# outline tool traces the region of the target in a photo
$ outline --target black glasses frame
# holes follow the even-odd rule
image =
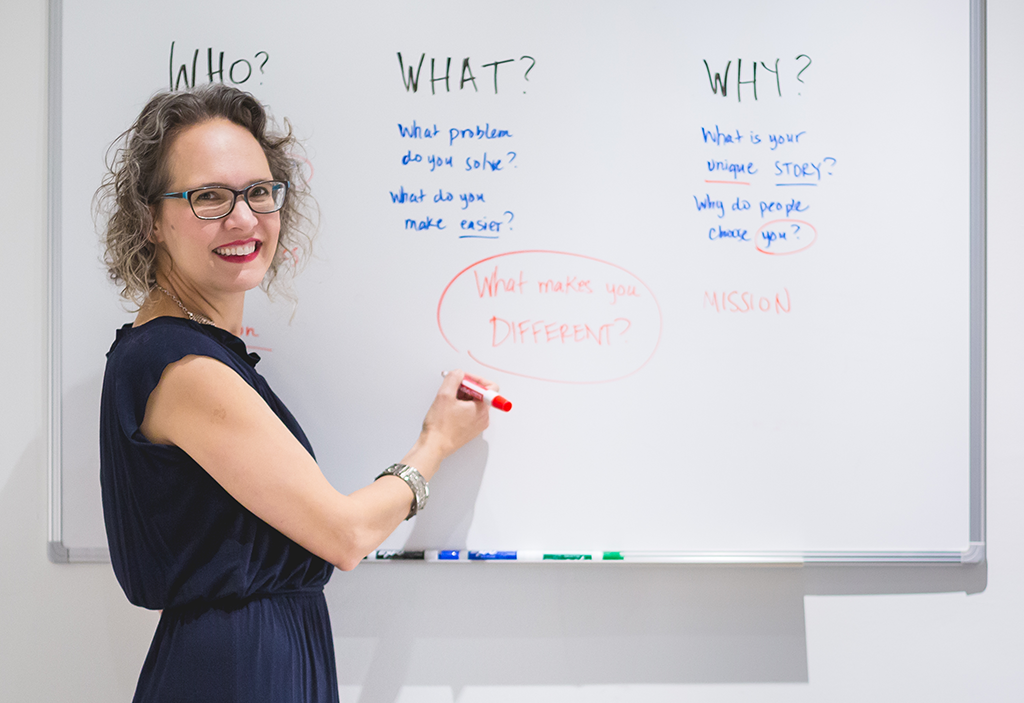
[[[237,190],[224,186],[206,186],[186,191],[171,193],[164,193],[160,198],[165,199],[172,199],[177,198],[186,199],[189,203],[194,215],[200,220],[215,220],[225,218],[231,214],[240,196],[244,198],[247,205],[254,214],[270,214],[278,211],[283,207],[291,181],[283,181],[272,179],[254,183],[241,190]],[[221,190],[228,191],[234,194],[230,207],[225,213],[212,217],[199,215],[196,211],[192,196],[209,190]],[[252,189],[261,186],[265,186],[269,184],[277,184],[285,188],[285,197],[281,198],[281,203],[270,210],[258,210],[253,207],[249,199],[249,194]]]

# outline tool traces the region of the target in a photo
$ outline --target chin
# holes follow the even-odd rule
[[[258,272],[252,272],[252,275],[245,275],[240,277],[238,282],[241,288],[246,292],[255,289],[259,287],[265,279],[267,270],[265,267]]]
[[[243,270],[239,271],[236,280],[238,287],[245,291],[251,290],[260,286],[270,268],[272,261],[272,252],[265,257],[261,255],[259,258],[245,265]]]

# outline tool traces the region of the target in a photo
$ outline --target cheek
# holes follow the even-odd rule
[[[269,222],[266,230],[267,236],[267,243],[269,246],[265,247],[275,252],[279,244],[280,236],[280,217],[278,216],[271,222]]]

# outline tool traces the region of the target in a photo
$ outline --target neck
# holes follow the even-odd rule
[[[209,320],[216,326],[237,335],[241,329],[244,309],[244,292],[215,295],[204,293],[172,274],[164,275],[157,275],[157,284],[163,291],[157,290],[150,300],[154,305],[144,321],[162,315],[171,315],[186,318],[192,313],[191,319],[203,323]],[[145,310],[139,313],[142,318]]]

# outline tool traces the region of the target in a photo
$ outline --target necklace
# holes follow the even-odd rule
[[[155,288],[173,300],[185,314],[187,318],[198,323],[215,326],[214,321],[204,315],[190,311],[175,294],[156,283]]]

